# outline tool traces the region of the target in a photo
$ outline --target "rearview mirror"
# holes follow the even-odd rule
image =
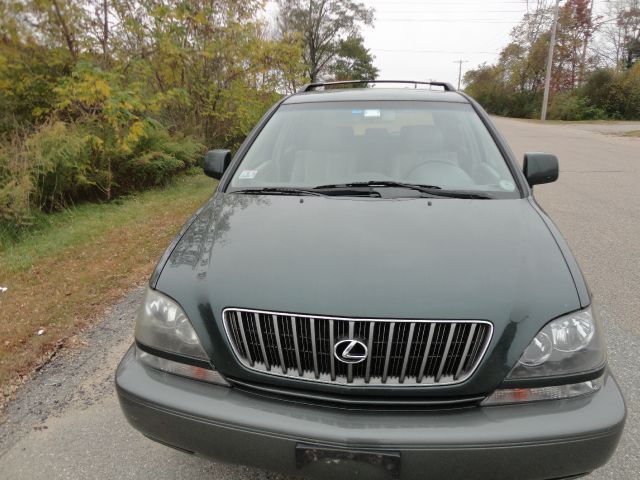
[[[558,159],[555,155],[543,153],[526,153],[524,157],[523,170],[524,173],[529,185],[533,188],[533,185],[553,182],[558,179],[559,173]]]
[[[219,149],[208,151],[205,156],[204,169],[204,173],[208,176],[219,180],[231,162],[231,150]]]

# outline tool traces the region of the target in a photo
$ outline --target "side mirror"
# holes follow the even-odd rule
[[[532,187],[537,184],[541,184],[553,182],[558,179],[559,173],[558,159],[555,155],[543,153],[526,153],[524,156],[523,171],[529,185]]]
[[[231,150],[217,149],[208,151],[205,156],[204,169],[204,173],[208,176],[219,180],[231,162]]]

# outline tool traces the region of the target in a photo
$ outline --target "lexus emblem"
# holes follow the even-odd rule
[[[360,363],[366,359],[368,354],[367,346],[362,341],[351,339],[346,339],[336,343],[334,347],[334,356],[343,363],[354,364]]]

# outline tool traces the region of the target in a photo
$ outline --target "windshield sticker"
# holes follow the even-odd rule
[[[372,109],[368,110],[364,110],[364,117],[367,118],[377,118],[381,116],[381,111],[378,109]]]
[[[244,170],[240,173],[239,178],[240,179],[252,179],[256,176],[258,171],[256,170]]]
[[[502,180],[499,184],[502,189],[507,191],[511,192],[515,190],[515,185],[513,182],[506,180]]]
[[[354,109],[351,111],[352,115],[362,115],[363,111],[364,110],[358,109]]]

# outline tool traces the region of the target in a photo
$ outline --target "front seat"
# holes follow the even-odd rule
[[[305,147],[295,153],[292,177],[292,183],[301,186],[315,186],[324,184],[341,183],[347,180],[352,167],[353,157],[349,149],[350,139],[353,135],[352,129],[348,127],[332,127],[330,128],[323,128],[310,132]]]

